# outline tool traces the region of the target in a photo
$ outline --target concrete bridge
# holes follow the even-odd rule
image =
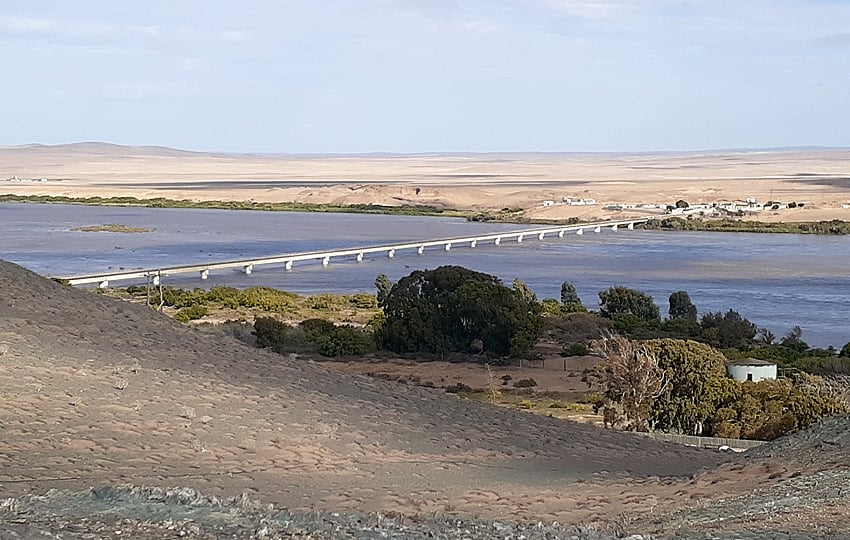
[[[294,253],[220,262],[103,273],[62,278],[72,285],[96,284],[102,288],[108,287],[111,282],[133,280],[150,280],[153,284],[158,285],[162,277],[181,274],[196,273],[202,281],[208,279],[210,272],[238,268],[246,274],[251,274],[258,265],[282,265],[287,270],[291,270],[297,262],[315,260],[326,266],[330,264],[331,259],[353,257],[360,263],[369,254],[381,253],[392,259],[399,251],[414,250],[421,255],[429,248],[436,248],[448,251],[456,247],[475,247],[481,243],[491,242],[497,246],[507,242],[523,242],[527,239],[543,240],[547,236],[556,236],[562,238],[568,233],[581,235],[588,231],[599,233],[604,229],[616,231],[621,228],[632,229],[637,225],[645,223],[653,218],[639,218],[627,220],[556,226],[457,238],[442,239],[325,251]]]

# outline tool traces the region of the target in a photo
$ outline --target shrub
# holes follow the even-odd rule
[[[192,306],[181,308],[174,316],[175,319],[182,322],[186,322],[199,319],[207,315],[208,311],[206,307],[202,305],[192,305]]]
[[[220,303],[224,307],[234,309],[239,307],[239,290],[233,287],[225,286],[216,286],[207,291],[205,297],[207,301]]]
[[[337,295],[325,294],[319,294],[308,298],[307,302],[310,308],[318,310],[338,310],[345,306],[348,302],[342,297]]]
[[[538,383],[537,383],[535,379],[531,378],[521,379],[515,382],[513,385],[516,388],[529,388],[536,387]]]
[[[285,342],[289,327],[284,323],[272,317],[257,317],[254,322],[254,329],[253,333],[256,338],[256,345],[261,348],[270,347],[278,351]]]
[[[373,295],[362,293],[356,293],[348,297],[348,302],[357,309],[376,309],[378,306],[377,298]]]
[[[471,387],[461,382],[456,383],[456,384],[446,387],[446,393],[452,393],[456,394],[462,392],[467,392],[472,390]]]
[[[576,356],[585,356],[589,354],[589,350],[587,346],[583,343],[573,343],[566,348],[562,351],[561,356],[567,357]]]
[[[295,294],[266,287],[251,287],[240,292],[238,298],[238,302],[240,306],[248,308],[255,308],[277,313],[284,313],[293,307],[293,300],[298,297]]]
[[[319,337],[316,341],[318,347],[318,351],[321,355],[329,357],[362,355],[374,351],[374,340],[362,330],[350,325],[335,326],[331,331]]]
[[[335,328],[335,324],[332,322],[324,319],[316,318],[307,319],[299,323],[299,327],[304,331],[305,337],[308,341],[316,342],[321,337],[330,334]]]

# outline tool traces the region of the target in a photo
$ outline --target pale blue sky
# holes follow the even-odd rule
[[[156,144],[196,150],[275,152],[633,151],[821,145],[850,147],[850,1],[774,0],[761,1],[571,0],[154,0],[31,0],[0,2],[0,111],[0,145],[98,140],[126,144]]]

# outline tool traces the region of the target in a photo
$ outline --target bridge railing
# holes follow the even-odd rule
[[[568,231],[581,235],[586,230],[598,232],[606,228],[617,231],[621,226],[632,230],[637,225],[648,221],[652,218],[639,218],[627,220],[554,226],[521,230],[492,233],[481,235],[351,248],[293,253],[209,263],[203,263],[126,271],[100,273],[62,278],[72,285],[97,284],[104,288],[112,281],[151,279],[156,283],[164,276],[189,273],[198,273],[201,279],[207,279],[211,271],[240,268],[247,274],[251,274],[257,265],[283,264],[287,270],[291,270],[297,261],[320,260],[323,265],[329,265],[331,258],[354,257],[360,262],[367,254],[384,253],[389,257],[394,257],[397,251],[414,249],[421,255],[429,248],[438,247],[448,251],[457,246],[476,247],[478,243],[491,242],[497,245],[510,240],[522,243],[527,237],[542,240],[548,235],[556,235],[563,238]]]

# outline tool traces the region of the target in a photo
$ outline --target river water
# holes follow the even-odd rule
[[[183,287],[226,285],[241,287],[261,285],[289,290],[300,294],[374,292],[374,277],[383,272],[395,281],[414,270],[454,264],[499,276],[507,285],[518,276],[542,298],[558,298],[562,281],[572,281],[588,308],[598,308],[598,291],[617,284],[651,293],[665,315],[669,293],[686,289],[701,312],[735,309],[750,320],[781,337],[794,325],[802,326],[804,340],[813,345],[839,347],[850,340],[850,237],[777,234],[606,231],[539,240],[533,236],[522,243],[480,244],[475,248],[456,246],[449,252],[434,247],[421,256],[414,251],[399,251],[393,259],[377,253],[361,261],[337,259],[324,268],[319,262],[298,262],[291,272],[276,266],[258,266],[249,277],[236,269],[211,273],[207,282],[188,275],[167,277],[165,283]],[[471,223],[462,219],[374,215],[76,206],[0,203],[0,257],[48,276],[67,276],[122,269],[149,268],[307,251],[466,236],[524,228],[516,225]],[[72,232],[75,227],[108,223],[150,228],[150,233]]]

